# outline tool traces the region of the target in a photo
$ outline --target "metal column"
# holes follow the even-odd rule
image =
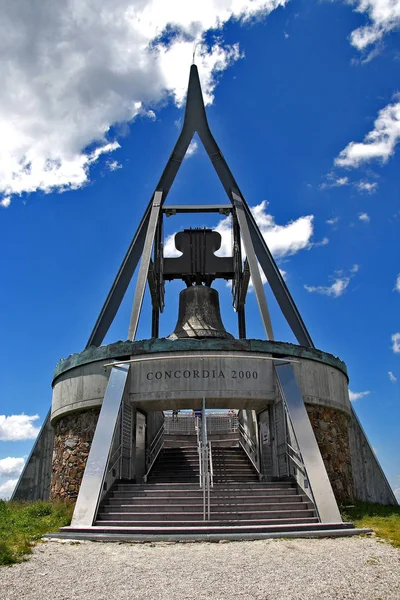
[[[273,340],[274,338],[273,330],[265,293],[260,274],[249,230],[242,200],[235,192],[232,193],[233,202],[236,209],[236,213],[240,228],[241,235],[250,269],[250,272],[261,316],[266,333],[268,339]]]
[[[298,446],[300,450],[314,499],[321,523],[338,523],[342,522],[341,516],[338,507],[314,433],[307,413],[302,395],[296,380],[292,364],[274,361],[277,378],[282,398],[286,405]]]
[[[111,449],[114,432],[117,424],[119,411],[123,397],[130,365],[114,366],[111,372],[96,428],[79,492],[72,519],[71,527],[83,528],[92,526],[96,517],[102,491]]]
[[[129,327],[128,338],[130,340],[134,340],[136,333],[143,301],[148,274],[155,233],[158,222],[162,200],[162,191],[156,191],[154,198],[149,220],[142,256],[135,292]]]

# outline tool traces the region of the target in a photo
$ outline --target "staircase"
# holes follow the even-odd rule
[[[65,527],[61,534],[51,534],[55,537],[77,537],[81,539],[114,540],[141,540],[258,539],[265,537],[336,535],[346,529],[350,535],[354,530],[352,523],[321,523],[309,498],[303,494],[294,481],[261,482],[253,465],[236,439],[212,441],[214,484],[210,496],[210,520],[204,520],[203,492],[199,486],[199,459],[195,436],[168,435],[146,482],[137,484],[120,480],[115,482],[100,504],[95,522],[90,528]]]
[[[210,521],[203,521],[203,493],[199,486],[199,461],[197,449],[187,435],[183,446],[176,437],[165,444],[145,484],[135,484],[127,482],[116,482],[100,506],[95,526],[104,531],[110,527],[128,532],[160,534],[164,533],[245,532],[249,533],[265,529],[282,531],[282,527],[289,528],[318,524],[313,503],[301,493],[294,482],[260,482],[256,471],[241,446],[214,445],[212,450],[214,473],[214,486],[211,492],[211,502]]]
[[[96,528],[122,528],[131,532],[154,533],[201,533],[207,531],[215,533],[228,532],[250,532],[273,526],[281,532],[280,526],[288,526],[318,523],[313,505],[305,496],[300,494],[295,484],[291,482],[274,482],[268,483],[252,482],[224,483],[215,485],[211,493],[211,521],[203,521],[203,495],[197,484],[187,483],[164,483],[130,484],[120,482],[115,484],[106,498],[101,504],[96,522]]]

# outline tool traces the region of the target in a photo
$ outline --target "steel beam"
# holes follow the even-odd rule
[[[257,225],[249,208],[245,203],[244,208],[249,229],[252,241],[257,258],[284,316],[296,337],[299,344],[304,346],[315,347],[300,314],[286,285],[278,267],[275,262],[262,234]]]
[[[232,205],[228,204],[207,204],[205,205],[168,205],[163,207],[162,212],[166,214],[167,217],[175,214],[182,213],[217,213],[228,214],[232,212]]]
[[[135,339],[141,311],[146,285],[156,229],[158,222],[162,201],[163,191],[156,191],[152,205],[148,226],[145,239],[135,292],[130,321],[128,335],[128,339],[132,341]]]
[[[192,94],[195,99],[192,104],[196,107],[197,120],[195,128],[204,146],[229,199],[232,199],[232,192],[236,193],[243,203],[244,208],[256,255],[280,307],[299,344],[311,347],[314,345],[303,321],[279,270],[252,215],[250,210],[229,167],[210,130],[206,116],[198,73],[196,67],[192,66],[189,85],[192,89]]]
[[[251,276],[259,308],[265,331],[266,331],[267,339],[273,340],[274,338],[273,330],[265,293],[261,278],[260,273],[249,230],[242,200],[234,191],[232,197],[241,233],[241,236],[245,250],[250,269]]]
[[[274,361],[278,384],[281,394],[289,415],[295,436],[304,464],[318,514],[322,523],[338,523],[342,521],[338,507],[315,436],[305,406],[302,394],[298,386],[292,364]]]
[[[71,523],[71,527],[82,528],[91,527],[95,521],[108,465],[114,432],[117,424],[118,416],[126,384],[129,368],[129,364],[119,366],[113,366],[108,383],[86,465]]]

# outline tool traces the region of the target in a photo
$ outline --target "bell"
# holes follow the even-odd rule
[[[219,304],[219,296],[218,291],[207,286],[199,285],[191,286],[181,291],[179,297],[179,307],[178,320],[174,332],[167,338],[172,340],[184,338],[208,338],[233,339],[233,336],[226,331],[222,323]]]

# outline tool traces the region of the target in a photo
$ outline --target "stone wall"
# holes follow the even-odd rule
[[[52,473],[50,497],[54,499],[62,499],[67,498],[75,500],[77,497],[94,434],[100,410],[98,407],[87,411],[64,416],[54,424],[54,446],[52,466]]]
[[[354,486],[351,460],[349,436],[349,416],[344,412],[325,407],[306,405],[307,410],[322,456],[336,499],[340,503],[351,501],[354,499]]]

